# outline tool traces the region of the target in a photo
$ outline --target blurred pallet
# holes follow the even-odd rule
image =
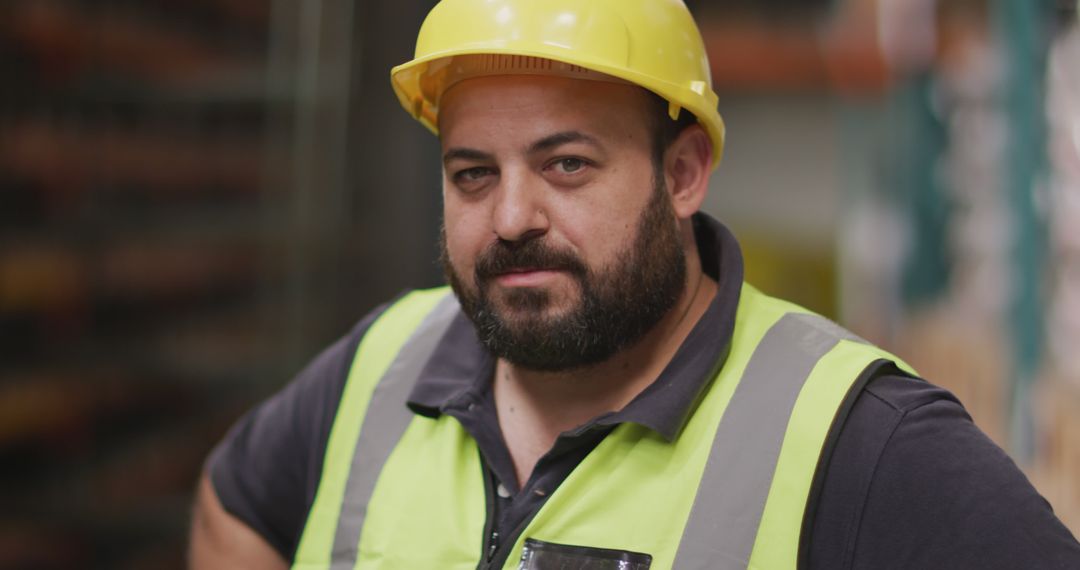
[[[212,76],[222,76],[244,64],[225,56],[230,53],[211,42],[225,43],[222,36],[192,34],[176,25],[167,17],[154,17],[153,9],[117,6],[86,9],[74,2],[58,0],[12,1],[4,7],[3,32],[13,37],[49,67],[48,72],[55,76],[63,76],[93,66],[100,66],[167,83],[180,83]],[[236,52],[235,42],[230,47]]]
[[[153,193],[161,201],[183,199],[190,194],[254,194],[259,186],[262,162],[260,141],[252,136],[215,136],[211,138],[197,132],[171,132],[159,128],[156,132],[144,126],[141,132],[109,126],[98,127],[76,124],[57,124],[39,120],[21,120],[0,132],[0,165],[11,175],[38,181],[46,188],[72,195],[93,190],[90,184],[106,185],[133,193]]]
[[[918,371],[923,378],[952,392],[962,403],[977,425],[1000,446],[1008,450],[1006,379],[1011,366],[1006,359],[1006,340],[999,335],[1001,327],[989,322],[982,322],[949,309],[935,309],[910,318],[898,336],[896,352]]]
[[[1002,327],[989,323],[977,324],[966,315],[940,310],[922,314],[910,320],[900,335],[898,352],[928,380],[949,390],[958,397],[979,427],[1004,449],[1009,450],[1006,378],[1010,368],[1005,356],[1006,341],[998,332]],[[1080,537],[1080,380],[1052,371],[1038,381],[1035,413],[1037,434],[1036,454],[1031,465],[1021,465],[1037,489],[1053,506],[1058,516],[1073,533]]]
[[[1055,372],[1046,376],[1040,383],[1037,399],[1038,439],[1037,448],[1038,456],[1032,470],[1032,478],[1054,507],[1057,515],[1080,538],[1080,378],[1070,378]]]
[[[268,145],[266,77],[271,2],[260,0],[10,0],[0,4],[0,64],[7,74],[0,96],[0,465],[0,568],[181,568],[191,492],[209,448],[256,395],[252,387],[260,362],[269,360],[258,299],[267,280],[264,162]]]

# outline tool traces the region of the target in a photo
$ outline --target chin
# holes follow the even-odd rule
[[[545,319],[556,318],[573,311],[576,306],[580,304],[580,298],[568,299],[566,294],[546,288],[517,288],[499,291],[491,297],[498,312],[510,317],[537,317]]]

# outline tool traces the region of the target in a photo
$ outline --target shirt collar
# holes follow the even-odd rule
[[[718,281],[717,294],[659,377],[620,411],[604,414],[580,429],[630,422],[649,428],[670,441],[675,439],[687,421],[702,392],[725,362],[729,352],[743,279],[742,255],[734,236],[718,221],[702,212],[692,218],[703,271]],[[494,360],[482,347],[471,323],[464,314],[458,313],[426,365],[409,398],[408,405],[416,413],[434,418],[448,409],[473,403],[489,388],[494,369]]]

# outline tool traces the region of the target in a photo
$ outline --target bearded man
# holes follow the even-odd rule
[[[921,380],[899,359],[799,307],[768,297],[743,282],[742,257],[735,239],[719,222],[699,212],[725,136],[698,30],[681,2],[669,0],[445,0],[432,10],[419,35],[416,59],[393,70],[392,82],[405,108],[441,138],[443,181],[442,261],[450,287],[410,293],[374,311],[275,396],[243,418],[212,456],[201,484],[192,541],[192,567],[637,569],[698,568],[1080,568],[1080,547],[1015,467],[972,423],[953,396]]]

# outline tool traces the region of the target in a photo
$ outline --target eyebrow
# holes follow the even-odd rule
[[[534,154],[540,152],[547,151],[565,144],[577,142],[583,142],[598,147],[602,145],[593,137],[578,131],[566,131],[553,134],[543,138],[533,143],[528,150],[528,154]]]
[[[598,147],[602,145],[593,137],[578,131],[564,131],[547,136],[531,144],[527,150],[527,154],[534,154],[552,149],[565,144],[580,142],[589,144]],[[493,155],[489,153],[475,149],[462,147],[457,147],[449,150],[443,155],[443,163],[445,164],[457,159],[482,162],[493,160]]]
[[[477,161],[492,161],[493,155],[479,150],[468,148],[452,148],[445,153],[443,157],[443,163],[445,164],[453,160],[459,159]]]

